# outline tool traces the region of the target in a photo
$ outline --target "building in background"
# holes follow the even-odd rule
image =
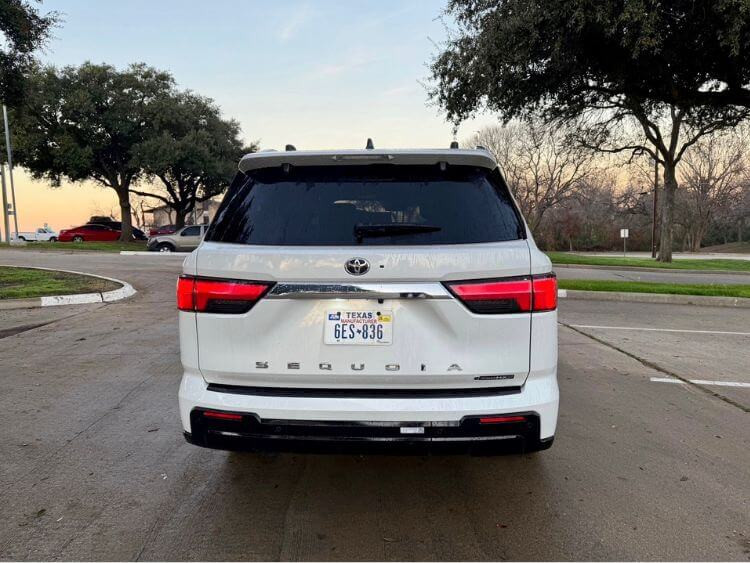
[[[213,218],[221,202],[221,196],[197,203],[194,211],[186,216],[186,225],[199,224],[208,224]],[[175,222],[175,214],[173,209],[166,205],[156,207],[144,210],[145,222],[147,228],[154,228],[166,225],[173,225]]]

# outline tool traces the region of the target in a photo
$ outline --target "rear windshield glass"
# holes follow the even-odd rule
[[[437,166],[371,165],[367,166],[347,166],[293,167],[285,172],[280,168],[256,170],[236,178],[225,197],[205,237],[209,241],[262,245],[417,245],[475,243],[514,240],[524,237],[521,221],[499,173],[480,168],[450,165],[443,171]]]

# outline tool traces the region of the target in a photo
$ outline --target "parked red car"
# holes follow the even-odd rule
[[[177,225],[165,225],[163,226],[150,229],[149,233],[149,237],[172,234],[177,230]]]
[[[120,231],[103,225],[88,224],[73,228],[59,231],[58,242],[105,241],[115,241],[119,239],[120,235]]]

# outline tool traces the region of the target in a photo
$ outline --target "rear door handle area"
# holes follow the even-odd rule
[[[297,283],[277,283],[267,295],[266,299],[318,299],[322,298],[367,299],[451,299],[452,295],[440,283]]]

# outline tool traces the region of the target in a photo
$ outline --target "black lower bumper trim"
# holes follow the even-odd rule
[[[539,419],[537,413],[514,413],[512,417],[520,419],[502,423],[482,424],[479,416],[467,417],[460,421],[440,422],[366,422],[342,421],[262,420],[254,414],[211,411],[197,408],[191,412],[191,433],[185,433],[186,440],[192,444],[208,448],[232,450],[309,452],[320,453],[459,453],[492,454],[546,449],[551,446],[551,438],[539,440]],[[217,415],[231,415],[234,419],[216,418]]]

